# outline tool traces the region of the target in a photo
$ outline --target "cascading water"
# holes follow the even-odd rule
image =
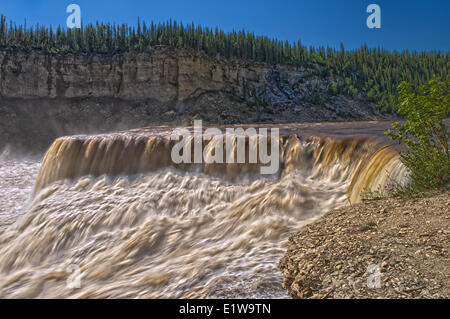
[[[280,137],[280,169],[277,176],[259,176],[258,164],[174,164],[170,155],[174,142],[160,134],[149,134],[143,129],[107,135],[65,137],[56,140],[45,155],[35,186],[32,202],[19,220],[0,234],[0,297],[126,297],[288,297],[281,287],[282,278],[276,264],[284,253],[289,234],[333,208],[358,202],[363,191],[382,190],[389,182],[408,183],[408,177],[396,151],[370,138],[350,138],[300,137],[293,134]],[[79,268],[80,288],[67,287],[68,270],[73,265]],[[208,150],[217,141],[212,138],[202,146]]]

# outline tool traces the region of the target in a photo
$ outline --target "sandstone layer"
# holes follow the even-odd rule
[[[331,82],[343,79],[322,76],[322,70],[317,64],[303,67],[277,66],[238,60],[227,60],[219,57],[212,58],[200,52],[158,46],[152,53],[129,53],[121,55],[104,55],[84,56],[44,54],[40,52],[0,51],[0,149],[8,144],[14,144],[28,148],[45,149],[57,136],[84,133],[98,133],[160,124],[181,125],[191,124],[192,119],[201,119],[210,124],[301,121],[358,120],[375,118],[375,105],[366,103],[358,97],[331,96],[326,93]]]

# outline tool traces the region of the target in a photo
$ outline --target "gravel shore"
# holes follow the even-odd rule
[[[438,194],[429,195],[416,199],[396,199],[390,198],[364,201],[360,204],[331,211],[315,222],[305,227],[290,237],[288,251],[278,264],[284,276],[283,286],[293,298],[450,298],[450,191]]]

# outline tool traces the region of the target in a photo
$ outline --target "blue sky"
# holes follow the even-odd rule
[[[28,24],[64,25],[68,15],[66,8],[71,2],[81,6],[83,23],[99,21],[121,23],[136,24],[138,16],[147,21],[165,21],[171,18],[186,23],[193,23],[213,27],[218,26],[226,31],[245,29],[259,35],[264,35],[282,40],[294,41],[301,39],[304,45],[339,47],[341,41],[347,49],[358,47],[365,43],[371,47],[381,47],[391,50],[409,49],[414,50],[433,50],[450,51],[450,0],[444,0],[319,0],[280,0],[276,1],[254,0],[226,0],[222,1],[210,0],[135,0],[117,1],[95,0],[1,0],[0,13],[21,24],[26,18]],[[366,9],[371,2],[381,6],[382,29],[367,29],[366,22],[368,15]]]

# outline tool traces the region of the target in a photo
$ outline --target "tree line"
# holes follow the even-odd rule
[[[273,64],[283,64],[297,66],[319,65],[322,76],[336,76],[337,80],[329,86],[328,93],[334,95],[341,94],[351,96],[359,95],[368,101],[377,103],[380,112],[392,112],[396,103],[396,88],[401,81],[407,81],[414,84],[423,84],[433,78],[448,79],[450,60],[447,52],[434,51],[430,52],[390,51],[379,48],[369,48],[365,45],[358,49],[346,50],[342,44],[339,50],[328,47],[306,47],[299,41],[292,43],[254,34],[245,30],[228,32],[219,29],[179,23],[171,20],[157,24],[153,22],[147,24],[139,19],[136,26],[99,23],[87,25],[77,29],[66,29],[59,26],[55,29],[41,25],[33,26],[8,22],[5,16],[0,15],[0,48],[5,50],[41,51],[52,54],[121,54],[127,52],[151,52],[158,44],[201,51],[213,57],[220,56],[230,59],[235,58]]]

